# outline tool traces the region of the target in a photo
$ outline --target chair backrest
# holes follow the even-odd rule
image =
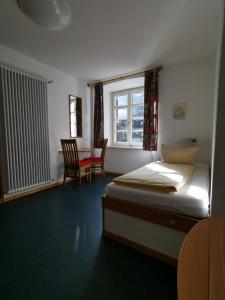
[[[76,139],[61,139],[61,143],[63,152],[64,162],[65,167],[78,167],[79,169],[80,164],[78,151]]]
[[[101,159],[104,161],[106,149],[107,143],[108,142],[108,138],[106,138],[103,140],[103,144],[101,154]]]

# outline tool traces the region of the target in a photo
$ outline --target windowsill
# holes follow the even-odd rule
[[[141,147],[131,146],[126,146],[118,145],[120,146],[113,145],[107,146],[108,149],[112,148],[113,149],[122,149],[137,150],[142,150],[144,149],[140,146]]]

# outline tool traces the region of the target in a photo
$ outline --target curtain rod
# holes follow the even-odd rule
[[[91,82],[87,83],[88,88],[89,87],[92,87],[99,83],[102,83],[104,85],[119,81],[133,78],[140,77],[144,76],[144,72],[147,71],[160,71],[162,68],[162,66],[158,66],[156,67],[151,69],[147,69],[140,71],[127,74],[114,77],[107,79],[96,81]]]

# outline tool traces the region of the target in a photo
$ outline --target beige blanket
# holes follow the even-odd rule
[[[128,185],[128,186],[146,189],[159,192],[170,193],[177,192],[187,181],[191,176],[194,169],[194,165],[180,164],[169,164],[161,162],[153,162],[143,167],[131,172],[124,175],[118,177],[113,180],[116,184]]]

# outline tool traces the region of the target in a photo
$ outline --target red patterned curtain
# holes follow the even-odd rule
[[[103,87],[102,83],[99,83],[95,86],[94,91],[95,89],[94,103],[94,148],[102,148],[103,144],[104,134],[104,115],[103,96]]]
[[[155,71],[146,71],[145,73],[144,96],[144,122],[143,143],[143,150],[154,151],[158,150],[157,149],[158,133],[158,72],[157,70]]]

